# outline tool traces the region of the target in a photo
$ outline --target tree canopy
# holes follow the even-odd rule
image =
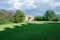
[[[52,10],[48,10],[44,13],[46,14],[44,15],[47,20],[51,20],[55,18],[56,16],[54,11]]]
[[[14,12],[10,11],[11,10],[0,9],[0,24],[8,23],[13,21],[13,18]]]
[[[16,10],[16,13],[14,15],[14,23],[19,23],[24,21],[25,20],[25,16],[24,12],[23,12],[20,10]]]

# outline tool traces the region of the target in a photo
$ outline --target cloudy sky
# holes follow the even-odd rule
[[[0,9],[4,9],[13,10],[19,9],[24,11],[27,15],[43,15],[44,14],[46,10],[53,10],[57,13],[55,14],[60,14],[60,0],[0,0]]]

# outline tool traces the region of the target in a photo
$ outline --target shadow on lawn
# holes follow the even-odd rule
[[[23,24],[22,26],[18,26],[18,25],[13,27],[16,27],[12,29],[10,28],[5,28],[5,30],[4,31],[0,31],[0,40],[60,40],[59,36],[60,38],[60,26],[59,28],[60,24],[55,24],[57,23],[53,24],[31,24],[29,23],[26,25]]]

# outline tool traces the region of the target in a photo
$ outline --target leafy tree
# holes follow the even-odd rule
[[[46,11],[44,17],[45,15],[46,20],[51,20],[56,18],[55,12],[52,10],[48,10]]]
[[[19,23],[24,21],[25,20],[25,16],[24,12],[23,12],[20,10],[16,10],[16,13],[14,15],[14,23]]]
[[[3,9],[0,9],[0,24],[11,23],[13,19],[13,15],[14,13],[12,11]]]

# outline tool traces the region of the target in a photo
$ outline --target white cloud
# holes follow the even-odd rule
[[[54,7],[60,6],[60,2],[55,2],[55,0],[8,0],[7,2],[3,2],[3,3],[7,3],[12,6],[13,9],[23,9],[24,8],[24,9],[33,9],[34,8],[40,7],[40,5],[47,5],[47,6],[51,6],[53,9]],[[37,4],[36,2],[38,2]],[[36,3],[36,4],[35,3]],[[37,6],[38,5],[38,6]]]
[[[55,4],[55,8],[56,7],[60,6],[60,2],[56,2]]]
[[[35,8],[38,7],[34,5],[33,7]]]
[[[26,6],[26,7],[30,8],[31,7],[35,8],[37,6],[34,5],[35,1],[36,0],[26,0],[23,2],[27,4],[25,4]]]
[[[52,8],[59,7],[60,7],[60,2],[51,1],[50,4],[50,5]]]
[[[13,9],[20,9],[20,7],[24,4],[21,2],[18,1],[20,0],[8,0],[8,3],[12,5],[13,7]]]
[[[35,3],[35,0],[25,0],[25,2],[29,3],[32,4],[30,3]]]
[[[51,1],[52,0],[41,0],[42,3],[47,3]]]
[[[50,5],[53,9],[55,2],[55,1],[50,1],[52,2],[49,2]]]
[[[15,9],[19,9],[23,4],[22,2],[15,2],[13,6]]]
[[[30,7],[36,8],[35,4],[34,6],[35,0],[23,0],[25,1],[21,0],[8,0],[7,4],[8,3],[12,5],[14,9],[21,9],[21,6],[22,8],[24,4],[26,8],[32,8]]]

